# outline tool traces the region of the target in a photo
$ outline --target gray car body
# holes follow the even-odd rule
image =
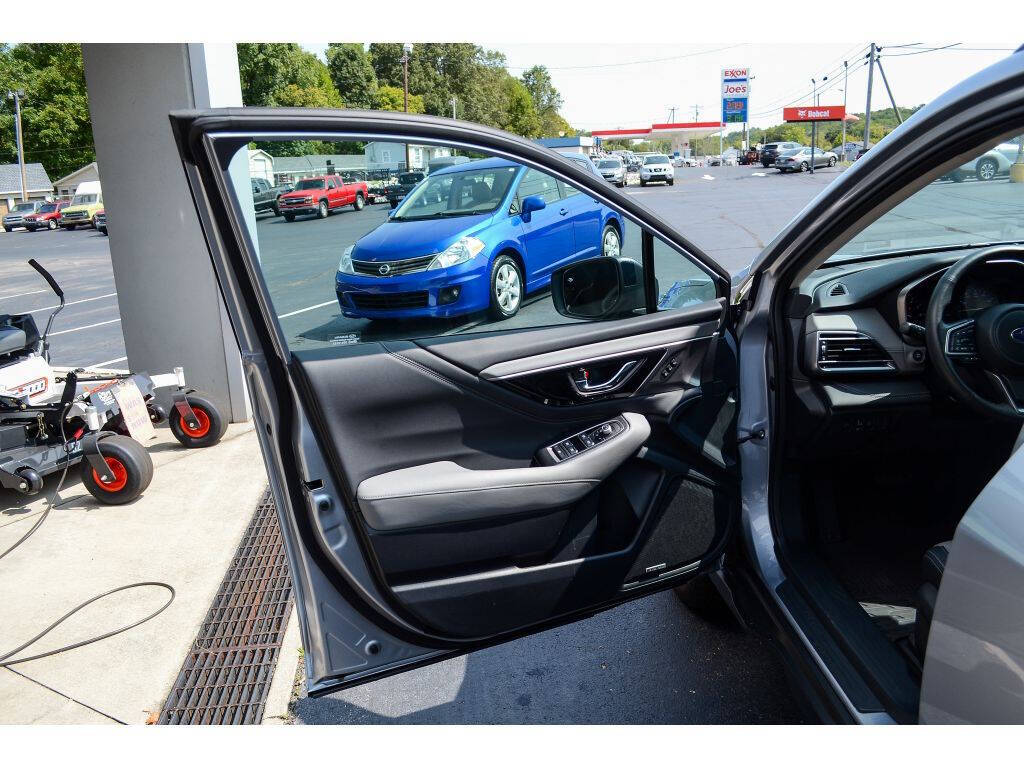
[[[976,75],[918,112],[821,193],[767,246],[736,290],[740,365],[738,434],[752,436],[740,445],[742,509],[738,534],[747,565],[778,620],[778,631],[813,668],[805,673],[827,684],[827,695],[843,710],[835,718],[864,723],[893,722],[888,713],[859,713],[778,592],[789,576],[781,558],[772,515],[774,489],[780,486],[772,460],[777,387],[768,386],[772,370],[782,369],[769,337],[778,338],[783,317],[777,303],[797,278],[812,271],[858,231],[914,192],[992,144],[1006,125],[1024,125],[1024,55],[1017,54]],[[173,117],[184,157],[202,152],[203,133],[195,124],[205,119],[211,132],[247,131],[246,117],[260,130],[286,134],[290,127],[324,127],[326,131],[400,133],[407,138],[469,143],[542,168],[639,221],[647,222],[665,239],[694,258],[728,286],[728,274],[677,231],[628,196],[608,187],[595,172],[527,142],[491,129],[423,116],[319,111],[219,110],[199,116],[187,112]],[[1024,608],[1005,599],[979,603],[980,616],[959,615],[943,581],[935,618],[940,638],[943,625],[954,629],[960,668],[968,671],[956,680],[961,705],[952,711],[943,688],[950,690],[937,652],[951,647],[945,639],[928,646],[921,712],[950,713],[949,719],[984,721],[989,715],[993,681],[1013,681],[1020,690],[1021,668],[1019,636],[992,630],[1000,619],[1024,626]],[[1019,523],[998,530],[986,527],[1020,507],[1020,449],[976,500],[954,540],[949,560],[954,571],[974,580],[976,591],[1020,593],[1024,571],[1024,529]],[[298,518],[283,481],[290,473],[271,436],[288,423],[271,398],[257,398],[268,429],[258,431],[281,512],[296,588],[308,666],[323,649],[316,647],[329,619],[355,631],[368,625],[365,617],[332,590],[314,555],[306,549],[293,521]],[[284,343],[273,330],[266,347],[256,323],[257,307],[242,303],[239,279],[223,251],[213,247],[214,260],[252,385],[257,393],[273,388],[271,352]],[[363,601],[401,628],[407,625],[390,608],[358,557],[342,563],[346,581]],[[450,655],[388,637],[388,646],[402,653],[379,661],[394,668],[437,661]],[[304,418],[292,425],[295,442],[315,477],[329,477]],[[1024,721],[1020,697],[1006,718]],[[316,608],[327,600],[337,612],[336,619]],[[338,530],[347,542],[355,538],[342,519]],[[207,223],[218,214],[207,206],[199,214]],[[339,497],[328,482],[320,493],[324,498]],[[195,168],[189,171],[193,186],[199,182]]]

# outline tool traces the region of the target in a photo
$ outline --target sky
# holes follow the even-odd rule
[[[624,44],[480,43],[505,53],[511,74],[518,75],[534,64],[545,64],[564,99],[562,114],[574,128],[589,130],[644,127],[668,120],[674,106],[676,122],[717,120],[720,112],[720,79],[722,67],[749,67],[753,78],[749,108],[752,126],[763,127],[781,122],[783,106],[811,105],[811,79],[830,75],[818,91],[821,105],[843,104],[843,60],[849,61],[848,112],[862,115],[866,104],[867,69],[865,56],[869,40],[843,43],[786,43]],[[957,42],[914,38],[876,41],[882,48],[882,64],[898,106],[915,106],[929,101],[965,78],[1008,54],[1019,45],[1013,41],[965,42],[944,50],[924,50]],[[876,68],[871,108],[880,109],[890,106],[885,88]],[[319,53],[326,44],[315,43],[302,46]]]

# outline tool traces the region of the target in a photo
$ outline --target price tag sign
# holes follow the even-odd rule
[[[131,437],[137,441],[144,444],[157,436],[152,423],[141,392],[133,380],[127,379],[113,388],[112,392],[121,412],[125,424]]]

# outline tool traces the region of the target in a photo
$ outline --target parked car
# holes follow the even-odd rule
[[[652,154],[646,156],[640,170],[640,180],[641,186],[645,186],[649,183],[657,181],[661,181],[665,182],[670,186],[674,184],[674,172],[672,164],[667,155],[661,154]]]
[[[46,202],[42,200],[32,200],[18,203],[7,213],[3,216],[2,223],[3,227],[6,232],[10,232],[17,227],[23,227],[28,228],[24,221],[26,217],[38,213]]]
[[[25,216],[23,220],[23,224],[28,231],[34,231],[38,229],[44,229],[55,230],[59,228],[61,211],[70,204],[66,201],[59,201],[55,202],[48,202],[41,206],[36,213]]]
[[[100,181],[89,181],[79,184],[69,205],[63,208],[60,213],[60,226],[65,229],[72,230],[82,225],[94,226],[94,218],[97,212],[103,209],[103,199]]]
[[[717,155],[709,155],[705,157],[705,165],[709,167],[716,166],[721,166],[723,162],[722,157]]]
[[[775,161],[774,166],[783,173],[790,172],[803,172],[809,170],[812,166],[812,162],[814,168],[835,166],[837,162],[837,156],[832,152],[815,148],[813,152],[808,146],[784,151]]]
[[[105,210],[100,210],[94,217],[95,228],[104,235],[108,235],[107,228],[107,222],[105,212]]]
[[[398,175],[396,183],[388,186],[387,191],[387,197],[391,208],[396,208],[403,198],[421,181],[427,176],[423,171],[414,171],[412,172],[405,172]]]
[[[773,166],[779,155],[787,151],[800,148],[800,144],[796,142],[785,141],[779,142],[766,143],[763,147],[760,154],[760,160],[763,167],[767,168]]]
[[[698,163],[696,158],[692,156],[686,156],[681,155],[673,157],[672,163],[673,167],[696,167]]]
[[[278,199],[278,207],[287,222],[293,222],[298,215],[314,215],[322,219],[327,217],[331,212],[348,205],[352,206],[354,210],[362,210],[368,197],[368,191],[364,181],[345,183],[341,176],[336,174],[315,177],[299,180],[295,185],[293,191],[282,194]]]
[[[627,183],[627,170],[621,159],[617,157],[608,157],[610,158],[600,159],[596,164],[597,168],[603,178],[608,181],[619,187],[624,187]]]
[[[290,191],[292,187],[288,185],[271,185],[264,177],[251,177],[252,192],[254,205],[254,209],[257,214],[271,212],[276,216],[280,216],[279,201],[280,196]]]
[[[549,286],[552,270],[570,261],[601,255],[618,255],[623,244],[624,226],[618,214],[546,174],[495,158],[445,168],[430,175],[401,202],[387,221],[346,248],[337,269],[336,292],[343,316],[366,318],[451,317],[487,310],[495,318],[509,318],[518,312],[526,295]]]
[[[759,152],[755,149],[749,149],[739,154],[738,159],[740,165],[753,165],[759,162],[760,157]]]
[[[222,290],[237,335],[295,586],[308,694],[324,695],[564,625],[671,588],[691,611],[723,612],[780,653],[805,717],[849,723],[1023,723],[1024,615],[1024,379],[1023,225],[1011,190],[996,203],[935,182],[957,158],[1024,131],[1024,51],[1007,57],[926,104],[826,187],[736,276],[687,236],[688,223],[659,213],[528,140],[488,128],[427,116],[240,109],[177,113],[173,131]],[[489,160],[439,208],[417,205],[415,191],[396,211],[451,211],[450,217],[390,222],[390,241],[372,239],[382,258],[367,267],[418,270],[376,283],[412,279],[411,295],[378,289],[376,302],[433,300],[429,267],[471,269],[472,253],[494,255],[491,284],[516,285],[494,237],[523,237],[512,220],[528,212],[553,237],[566,186],[603,199],[655,244],[646,270],[629,257],[577,259],[568,231],[550,253],[567,261],[550,269],[551,304],[509,323],[438,328],[409,325],[357,339],[352,346],[289,347],[274,314],[274,286],[233,211],[223,158],[250,139],[279,129],[285,120],[298,139],[371,135],[402,142],[429,135],[530,164],[536,183],[520,201],[507,190],[523,170]],[[655,655],[688,639],[666,622],[656,644],[631,651]],[[704,286],[704,300],[680,304],[667,295],[679,283]],[[714,698],[714,679],[689,684],[700,664],[685,668],[686,683]],[[684,683],[665,665],[658,695]],[[509,655],[519,674],[537,664],[532,654]],[[341,259],[346,280],[359,259],[359,244]],[[559,651],[571,665],[580,651],[567,641]],[[728,663],[748,663],[740,644]]]
[[[1011,164],[1016,161],[1019,150],[1019,141],[1015,140],[1001,143],[988,151],[981,156],[961,166],[949,174],[950,179],[959,182],[972,175],[980,181],[990,181],[998,176],[1008,174]]]

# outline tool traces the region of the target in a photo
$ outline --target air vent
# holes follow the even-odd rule
[[[887,372],[895,369],[895,364],[892,358],[878,343],[875,339],[860,333],[824,332],[818,334],[817,355],[817,368],[823,372]]]
[[[829,291],[829,296],[833,297],[847,295],[847,290],[844,284],[840,283],[835,283]]]

